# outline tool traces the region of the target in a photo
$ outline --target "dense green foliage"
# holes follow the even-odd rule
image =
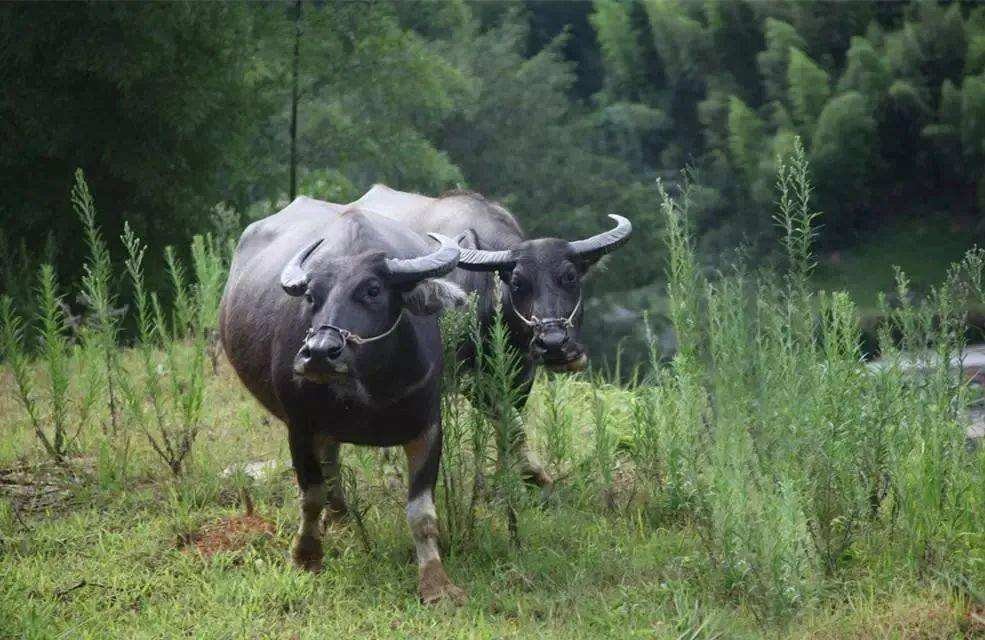
[[[632,212],[641,224],[651,217],[652,188],[640,186],[621,161],[594,150],[595,127],[571,95],[577,79],[573,64],[564,58],[567,36],[555,32],[544,46],[533,49],[529,17],[521,5],[477,8],[461,3],[337,2],[320,3],[106,5],[8,5],[0,9],[0,65],[6,90],[0,100],[0,118],[6,143],[0,151],[0,210],[3,216],[5,286],[16,289],[45,246],[60,246],[59,254],[47,256],[66,276],[77,273],[84,250],[61,194],[76,167],[81,167],[113,216],[103,221],[109,238],[118,238],[124,217],[155,251],[224,225],[232,232],[249,217],[264,215],[286,200],[289,188],[294,47],[298,47],[297,192],[338,202],[354,200],[374,182],[432,194],[464,186],[509,203],[534,233],[569,236],[596,232],[608,211]],[[652,280],[658,275],[653,262],[620,258],[635,283]],[[161,283],[166,277],[155,269],[150,278]]]
[[[982,193],[982,44],[985,40],[985,10],[970,3],[795,3],[638,1],[599,0],[593,16],[606,68],[605,88],[598,97],[604,108],[631,106],[648,116],[650,143],[644,146],[644,163],[653,170],[671,170],[689,162],[699,169],[704,186],[713,190],[697,210],[701,228],[745,232],[755,237],[762,210],[772,201],[769,187],[775,175],[775,157],[790,149],[795,134],[805,139],[815,171],[818,203],[825,212],[827,245],[853,240],[891,219],[919,214],[932,201],[969,217],[983,206],[973,196]],[[626,153],[635,158],[639,151],[631,146]],[[707,237],[721,246],[718,233]]]
[[[651,207],[654,176],[676,181],[681,169],[690,166],[699,187],[693,190],[696,231],[710,257],[745,240],[768,251],[775,161],[801,135],[816,171],[817,205],[827,213],[823,245],[840,246],[897,219],[934,210],[936,215],[966,217],[978,209],[985,158],[985,9],[970,4],[681,2],[670,0],[480,3],[453,1],[436,3],[344,2],[239,4],[7,4],[0,11],[0,73],[6,89],[0,97],[0,215],[3,221],[3,285],[23,300],[30,292],[16,290],[44,259],[72,277],[81,267],[85,241],[74,230],[62,193],[76,167],[82,167],[111,215],[103,221],[110,238],[118,238],[124,217],[155,251],[209,230],[224,233],[284,202],[289,190],[294,52],[298,48],[297,191],[338,202],[355,199],[375,181],[432,194],[464,186],[507,203],[533,233],[573,237],[593,232],[609,211],[620,211],[636,221],[637,239],[616,255],[602,281],[607,287],[632,288],[660,277],[652,257],[660,224]]]
[[[44,4],[10,3],[0,8],[0,80],[5,88],[0,97],[0,212],[4,236],[16,248],[22,241],[33,255],[52,233],[59,248],[59,267],[78,269],[85,247],[63,193],[77,167],[82,167],[113,217],[104,221],[112,238],[118,237],[124,218],[158,245],[186,240],[206,223],[207,212],[219,200],[244,200],[255,179],[262,177],[252,151],[258,129],[273,105],[256,74],[258,25],[252,11],[245,6],[221,4],[103,3]]]

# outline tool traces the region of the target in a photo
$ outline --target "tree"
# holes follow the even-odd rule
[[[888,89],[891,82],[891,75],[884,58],[877,52],[869,40],[861,36],[852,36],[851,45],[846,56],[846,67],[838,83],[838,88],[840,92],[856,91],[863,95],[875,106]]]
[[[119,237],[124,217],[157,246],[188,241],[194,229],[202,227],[212,205],[224,199],[244,203],[257,175],[249,147],[272,104],[259,94],[250,72],[256,52],[256,21],[248,5],[211,3],[131,3],[9,4],[0,7],[0,78],[5,89],[0,96],[0,210],[5,233],[26,239],[32,251],[39,250],[49,230],[57,236],[60,272],[69,275],[81,262],[82,244],[64,195],[78,166],[83,168],[106,213],[102,223],[108,237]]]
[[[877,168],[875,119],[872,117],[868,101],[859,92],[850,92],[832,99],[824,108],[820,115],[812,142],[810,158],[820,200],[827,219],[834,228],[850,229],[870,203],[869,194],[873,176]]]
[[[735,165],[750,178],[755,178],[759,161],[764,145],[764,123],[741,99],[732,95],[729,100],[728,123],[729,137],[728,141],[730,153]]]
[[[787,97],[787,81],[790,55],[791,49],[802,50],[806,48],[806,43],[793,26],[783,21],[768,16],[765,20],[765,31],[766,49],[755,56],[763,79],[767,98],[773,100],[781,100]]]
[[[590,22],[595,28],[606,72],[605,77],[605,87],[612,100],[629,99],[637,100],[636,89],[643,83],[642,74],[642,55],[638,41],[640,36],[632,23],[629,4],[615,0],[600,0],[594,3],[594,12],[590,18]]]
[[[301,194],[329,199],[353,199],[376,181],[414,190],[441,191],[464,181],[459,170],[433,142],[439,124],[468,88],[468,80],[435,46],[403,23],[412,20],[398,4],[335,2],[306,4],[298,26],[301,32],[296,94],[293,86],[296,9],[274,9],[274,27],[265,35],[264,64],[270,75],[280,80],[270,90],[286,106],[271,117],[270,128],[275,145],[289,150],[292,114],[287,106],[297,104],[296,155],[297,177]],[[444,7],[433,7],[428,13],[441,25]],[[287,194],[288,181],[279,189],[267,195],[272,199]],[[456,5],[448,5],[448,12],[457,10]]]
[[[798,49],[790,48],[787,80],[789,88],[789,101],[793,108],[795,120],[803,129],[805,133],[810,133],[815,123],[830,95],[829,77],[826,71],[814,63],[808,56]]]

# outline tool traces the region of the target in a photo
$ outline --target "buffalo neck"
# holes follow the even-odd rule
[[[397,327],[395,331],[374,350],[366,355],[371,362],[378,365],[367,369],[362,381],[363,385],[371,400],[375,403],[389,404],[404,397],[417,388],[426,378],[437,363],[435,358],[428,358],[421,348],[421,341],[416,324],[409,315]]]

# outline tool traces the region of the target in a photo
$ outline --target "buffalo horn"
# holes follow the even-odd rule
[[[302,265],[305,261],[324,240],[319,239],[306,247],[299,252],[286,264],[281,273],[281,286],[290,296],[298,296],[303,294],[307,289],[309,278],[308,274]]]
[[[484,272],[493,271],[507,271],[511,269],[515,266],[516,261],[510,250],[490,251],[475,249],[466,249],[461,251],[461,255],[458,266],[463,270]]]
[[[388,281],[396,285],[407,285],[415,283],[423,279],[442,276],[453,270],[458,263],[460,250],[457,244],[448,237],[434,233],[427,234],[439,242],[440,246],[436,251],[420,257],[406,259],[386,258],[385,262],[388,273]]]
[[[632,231],[632,226],[629,220],[619,215],[611,214],[608,216],[616,221],[616,226],[610,230],[586,239],[570,242],[569,246],[574,254],[583,262],[593,263],[603,256],[619,247],[628,240]]]

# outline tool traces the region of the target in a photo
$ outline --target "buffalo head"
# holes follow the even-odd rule
[[[330,258],[312,265],[312,255],[323,241],[318,239],[299,252],[283,267],[280,286],[291,296],[303,296],[303,310],[307,331],[294,362],[294,374],[315,382],[325,382],[349,376],[354,368],[372,368],[372,362],[381,356],[381,349],[399,328],[405,310],[421,315],[434,314],[449,305],[462,305],[465,300],[464,293],[453,284],[437,278],[453,270],[458,262],[459,248],[451,239],[437,234],[430,234],[441,246],[427,255],[407,259],[391,258],[380,252],[371,251],[351,256]]]
[[[631,222],[622,216],[610,215],[617,223],[613,229],[586,239],[570,242],[553,238],[527,240],[507,250],[489,251],[466,249],[462,251],[458,266],[469,271],[496,271],[507,287],[504,304],[513,310],[503,311],[512,331],[529,338],[529,353],[535,360],[556,371],[577,371],[583,369],[587,361],[585,351],[578,338],[583,307],[582,300],[581,280],[587,270],[603,256],[628,241],[632,230]]]

